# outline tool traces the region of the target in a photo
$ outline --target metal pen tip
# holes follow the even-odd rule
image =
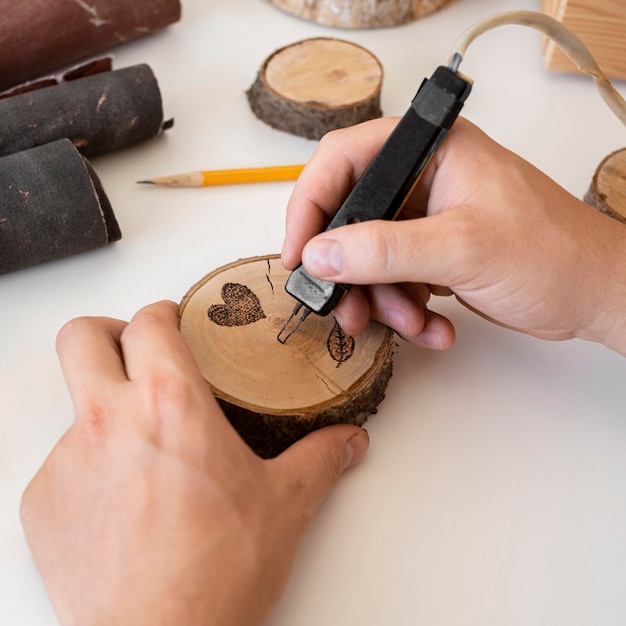
[[[282,344],[285,344],[290,337],[297,331],[302,323],[311,312],[310,308],[304,306],[304,310],[293,328],[287,334],[287,328],[303,307],[302,303],[298,302],[295,306],[291,314],[282,327],[277,336],[277,340]],[[286,336],[282,336],[286,333]]]

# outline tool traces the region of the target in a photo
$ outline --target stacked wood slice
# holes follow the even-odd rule
[[[298,330],[283,344],[276,337],[294,308],[295,301],[283,288],[289,274],[282,266],[279,254],[240,260],[211,272],[188,291],[179,307],[180,329],[195,356],[204,377],[234,427],[257,454],[264,457],[273,457],[312,430],[331,424],[344,423],[362,424],[383,399],[392,371],[393,332],[388,328],[372,321],[366,331],[356,337],[345,335],[332,316],[322,317],[312,314],[305,319]]]
[[[252,110],[257,117],[274,128],[311,139],[319,139],[327,132],[352,125],[381,116],[380,99],[383,75],[383,69],[377,58],[362,47],[350,42],[332,38],[313,38],[294,43],[278,50],[265,60],[253,84],[246,93]]]
[[[350,29],[372,28],[397,26],[420,18],[439,10],[452,0],[269,0],[273,5],[280,9],[297,16],[329,26]]]
[[[609,155],[600,163],[594,175],[589,188],[584,197],[585,201],[595,208],[620,221],[626,223],[626,147]]]

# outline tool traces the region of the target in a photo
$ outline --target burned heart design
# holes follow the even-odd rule
[[[251,324],[266,317],[257,296],[246,286],[238,283],[225,283],[222,288],[221,293],[224,304],[214,304],[209,307],[207,313],[208,317],[215,323],[221,326],[242,326]]]

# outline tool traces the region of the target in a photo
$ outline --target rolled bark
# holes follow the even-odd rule
[[[83,158],[68,139],[58,141],[0,158],[0,275],[101,247],[121,238],[120,229],[100,181],[87,160]]]
[[[246,93],[252,110],[257,117],[274,128],[311,139],[319,139],[326,133],[332,130],[349,126],[381,116],[380,99],[383,75],[383,69],[377,58],[364,48],[353,43],[332,38],[313,38],[294,43],[277,50],[265,60],[253,84]]]
[[[87,157],[109,152],[149,139],[159,134],[163,126],[163,109],[161,95],[157,81],[149,66],[142,64],[66,82],[0,100],[0,157],[64,138],[70,139],[80,152]]]
[[[626,224],[626,148],[614,152],[603,159],[596,170],[590,185],[584,197],[584,201],[600,211]]]
[[[273,5],[280,9],[302,18],[317,22],[329,26],[350,29],[389,27],[397,26],[426,16],[449,4],[450,0],[373,0],[269,0]]]
[[[285,344],[278,342],[277,335],[293,309],[295,301],[283,289],[289,273],[282,266],[279,254],[243,259],[219,268],[202,279],[187,292],[179,307],[180,329],[192,351],[203,375],[235,429],[257,454],[266,458],[275,456],[294,442],[313,430],[330,424],[349,423],[360,425],[371,415],[382,400],[392,372],[393,333],[388,327],[372,321],[365,332],[354,338],[346,335],[331,316],[321,317],[311,313]]]
[[[112,48],[120,44],[161,29],[179,20],[181,13],[180,0],[88,0],[36,0],[20,1],[4,0],[0,14],[0,40],[2,47],[0,58],[0,91]]]

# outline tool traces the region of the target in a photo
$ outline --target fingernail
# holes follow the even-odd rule
[[[333,239],[319,239],[310,241],[304,248],[302,257],[305,268],[313,274],[319,277],[330,277],[340,273],[343,269],[343,260],[341,247],[337,241]]]
[[[405,316],[400,311],[392,309],[387,309],[383,311],[384,319],[384,323],[388,326],[395,330],[402,335],[406,336],[408,333]]]
[[[345,461],[345,468],[355,465],[361,461],[367,451],[369,444],[369,436],[366,430],[361,429],[361,431],[353,436],[346,442]]]
[[[424,345],[426,347],[437,350],[444,350],[441,337],[439,333],[432,331],[424,331],[418,336],[420,340]]]

